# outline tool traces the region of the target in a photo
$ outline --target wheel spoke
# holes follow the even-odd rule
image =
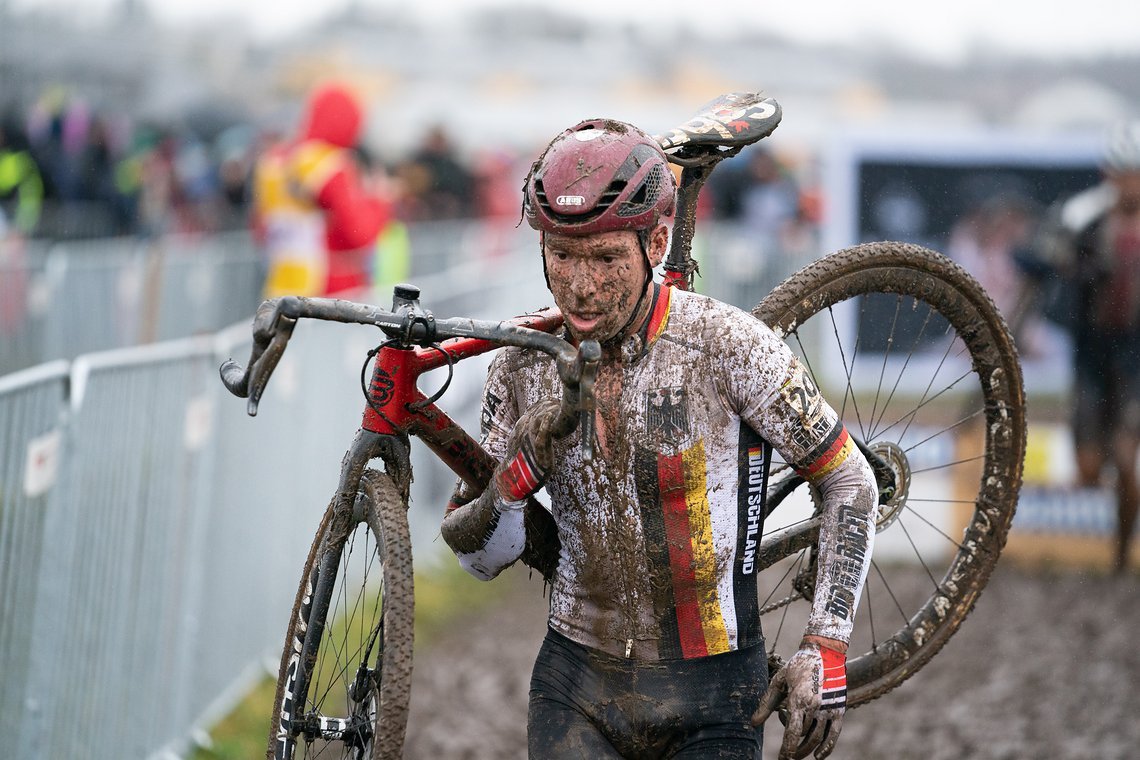
[[[899,385],[922,338],[933,314],[934,310],[928,307],[925,318],[904,360],[902,368],[898,372],[888,398],[884,404],[878,420],[872,422],[873,430],[881,423],[894,397]],[[877,438],[882,431],[870,434],[871,439]]]
[[[913,470],[911,475],[940,470],[972,462],[980,461],[985,459],[985,453],[978,455],[930,467]]]
[[[904,453],[909,453],[913,451],[918,447],[941,435],[954,430],[984,413],[984,409],[980,408],[979,409],[947,427],[942,429],[926,438],[919,441],[904,448]]]
[[[782,610],[779,625],[778,624],[776,635],[773,640],[773,646],[778,642],[791,605],[785,605]],[[803,564],[805,555],[807,550],[801,550],[797,559],[793,566],[798,576]]]
[[[950,356],[950,352],[954,345],[954,341],[951,341],[948,345],[923,394],[923,402],[915,409],[903,430],[900,439],[904,438],[914,420],[918,410],[924,406],[956,386],[959,381],[975,373],[972,366],[948,386],[944,388],[933,397],[927,400],[927,395],[933,386],[935,381],[941,372],[943,367]],[[950,330],[949,324],[946,332]],[[961,350],[957,356],[961,356]]]
[[[914,407],[914,408],[897,419],[887,427],[877,432],[876,437],[880,437],[900,424],[903,420],[907,420],[906,426],[898,437],[900,441],[904,438],[910,426],[918,412],[930,403],[932,403],[944,394],[952,390],[959,382],[973,374],[973,370],[968,370],[943,389],[933,396],[927,397],[926,395],[930,389],[930,385],[928,385],[919,404]]]
[[[938,533],[957,548],[964,551],[966,548],[963,544],[953,538],[936,526],[928,519],[919,512],[911,507],[908,499],[908,504],[903,508],[908,512],[912,514],[925,523],[933,530]],[[948,503],[975,504],[972,502],[963,500],[953,501],[946,500],[944,503]],[[940,501],[938,500],[926,499],[928,500],[914,500],[917,501]]]
[[[914,551],[916,557],[930,579],[935,588],[937,588],[937,582],[934,577],[920,550],[919,550],[906,526],[904,521],[900,519],[897,521],[911,547]]]
[[[908,616],[897,599],[877,562],[873,558],[871,563],[882,583],[887,594],[891,598],[904,621],[908,621]]]
[[[911,497],[907,499],[907,504],[916,503],[931,503],[952,504],[969,505],[973,506],[977,503],[973,500],[965,499],[949,499],[921,498]]]
[[[852,383],[852,376],[854,368],[854,362],[859,350],[860,338],[857,333],[852,352],[851,363],[849,365],[834,315],[833,309],[829,306],[827,310],[832,328],[840,354],[846,376],[846,386],[844,403],[840,413],[841,420],[845,414],[847,397],[849,394],[856,419],[857,425],[861,434],[865,434],[865,428],[859,411],[857,399],[855,395]]]
[[[766,598],[761,601],[759,606],[762,608],[767,606],[771,601],[774,596],[778,593],[783,584],[791,573],[795,570],[795,563],[788,563],[789,565],[788,569],[780,579],[773,587]]]
[[[864,585],[865,607],[867,611],[872,643],[872,651],[876,651],[878,646],[878,639],[875,628],[873,605],[871,597],[872,594],[871,589],[872,584],[865,582]]]
[[[902,302],[902,296],[897,294],[895,300],[895,308],[890,329],[887,336],[887,343],[884,352],[870,417],[870,429],[874,430],[878,404],[882,390],[886,369],[893,345],[895,332]],[[873,439],[873,432],[866,436]],[[868,298],[863,298],[864,305]]]

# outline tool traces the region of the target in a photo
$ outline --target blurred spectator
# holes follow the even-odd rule
[[[265,295],[320,295],[368,285],[369,256],[381,228],[390,216],[389,205],[363,185],[353,151],[362,125],[362,109],[355,97],[344,86],[326,85],[312,94],[296,138],[269,146],[258,159],[254,179],[254,227],[267,252],[269,268]]]
[[[39,171],[31,155],[22,122],[14,113],[0,113],[0,336],[20,329],[24,321],[26,297],[26,269],[24,265],[25,238],[31,234],[39,221],[43,189]]]
[[[811,216],[812,208],[802,202],[798,182],[770,149],[757,145],[742,152],[737,160],[725,164],[719,171],[727,170],[720,178],[714,172],[709,187],[715,217],[736,224],[741,244],[723,248],[724,270],[732,284],[728,299],[732,303],[746,308],[758,301],[783,273],[789,258],[815,249],[815,224]]]
[[[371,287],[380,305],[388,306],[395,285],[408,281],[411,270],[411,246],[407,226],[393,213],[383,224],[375,242],[368,264],[371,276]],[[357,145],[354,151],[366,185],[392,209],[397,206],[401,190],[400,184],[388,171],[384,164],[363,146]]]
[[[716,218],[741,222],[768,235],[778,235],[782,226],[795,217],[799,206],[799,190],[795,182],[768,147],[756,145],[749,148],[737,159],[726,163],[709,182]]]
[[[498,218],[509,219],[516,222],[521,218],[521,196],[515,157],[510,151],[500,148],[480,151],[475,160],[475,168],[471,180],[476,215],[482,218]]]
[[[518,177],[526,173],[515,170],[516,162],[514,155],[506,149],[491,149],[480,151],[475,158],[472,179],[474,214],[483,222],[478,226],[476,237],[471,243],[474,249],[487,261],[500,260],[508,254],[516,238],[515,231],[521,217],[521,196]]]
[[[43,185],[40,172],[31,152],[22,123],[14,113],[5,113],[0,119],[0,239],[10,234],[31,235],[39,220],[43,195]]]
[[[1136,471],[1140,440],[1140,122],[1120,125],[1111,131],[1102,162],[1103,183],[1071,198],[1058,208],[1048,253],[1070,283],[1075,351],[1075,394],[1072,423],[1081,486],[1099,486],[1106,466],[1114,471],[1118,511],[1115,562],[1118,572],[1126,568],[1140,497]]]
[[[1023,316],[1019,301],[1025,278],[1017,262],[1017,254],[1029,244],[1034,228],[1034,212],[1029,200],[1018,195],[998,194],[984,199],[968,210],[952,228],[948,239],[946,252],[978,280],[993,299],[998,308],[1012,328],[1021,324]]]
[[[175,137],[166,131],[154,129],[145,131],[139,140],[140,152],[137,158],[137,179],[136,228],[140,235],[147,238],[160,236],[176,230],[178,226],[176,221],[177,211],[184,203],[181,188],[177,180],[176,169],[177,146]]]
[[[96,115],[89,125],[85,143],[78,157],[76,175],[76,199],[94,206],[98,214],[106,220],[105,225],[107,234],[120,235],[128,233],[132,223],[130,206],[116,182],[116,170],[120,159],[112,144],[110,132],[104,120]]]
[[[754,148],[747,166],[747,172],[740,196],[740,219],[751,232],[773,239],[775,243],[771,248],[776,248],[787,227],[794,223],[799,209],[799,191],[796,183],[786,172],[771,152],[762,148]]]
[[[73,162],[73,156],[68,153],[64,140],[65,114],[61,106],[47,115],[46,131],[33,140],[32,148],[34,157],[43,177],[45,198],[55,203],[65,203],[75,199],[75,170]]]
[[[215,146],[218,156],[218,177],[216,227],[223,230],[242,229],[247,219],[251,193],[252,163],[254,156],[252,151],[253,133],[249,127],[235,126],[219,135]]]
[[[408,195],[407,217],[416,221],[459,218],[471,216],[474,210],[473,181],[471,174],[461,163],[443,127],[435,126],[429,129],[421,146],[400,170]]]

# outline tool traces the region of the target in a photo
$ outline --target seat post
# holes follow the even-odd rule
[[[699,271],[697,262],[692,258],[691,249],[695,231],[697,204],[700,191],[716,163],[716,161],[699,165],[683,167],[676,198],[676,208],[670,250],[664,264],[666,284],[679,286],[686,290],[691,290],[693,286],[693,274]]]

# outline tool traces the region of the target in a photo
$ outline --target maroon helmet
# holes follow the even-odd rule
[[[655,227],[662,216],[672,216],[675,199],[675,182],[662,149],[652,137],[628,123],[607,119],[590,119],[571,127],[554,139],[530,171],[525,187],[524,212],[532,228],[555,234],[582,235],[618,230],[646,231]]]

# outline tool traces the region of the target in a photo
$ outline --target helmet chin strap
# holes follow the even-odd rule
[[[650,286],[652,279],[652,266],[650,266],[647,248],[645,231],[637,230],[637,236],[643,255],[643,259],[646,269],[646,274],[639,297],[631,314],[625,323],[617,332],[614,337],[602,342],[602,347],[620,345],[621,341],[627,336],[627,332],[639,315],[642,305],[650,291]]]

